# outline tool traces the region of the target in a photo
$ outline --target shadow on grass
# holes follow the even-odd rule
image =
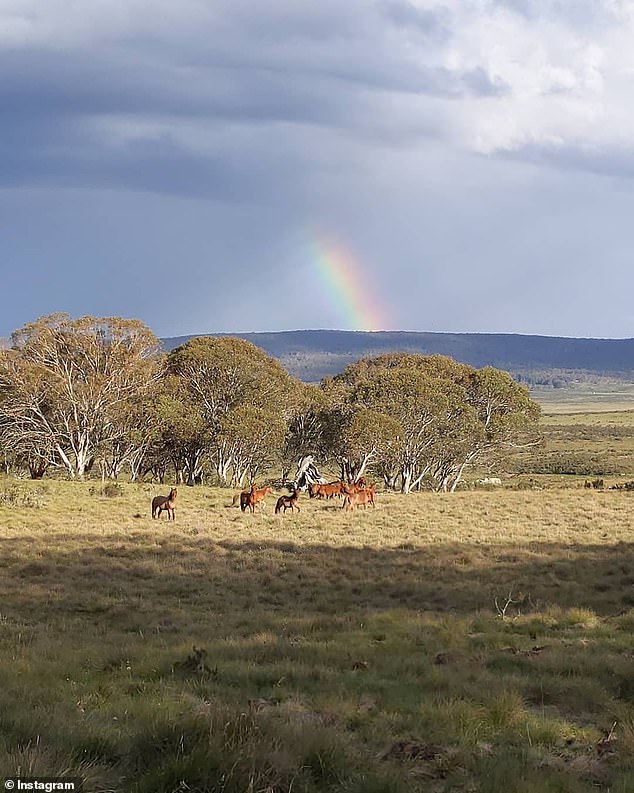
[[[131,604],[137,616],[150,612],[159,613],[177,604],[192,610],[225,614],[260,609],[285,613],[308,612],[329,614],[404,609],[469,615],[479,611],[493,612],[510,597],[514,601],[508,615],[555,606],[566,608],[586,607],[601,615],[616,614],[634,605],[634,544],[572,546],[554,543],[535,543],[523,546],[460,543],[422,547],[407,545],[392,548],[338,547],[280,542],[215,542],[207,538],[173,535],[154,543],[145,535],[133,535],[124,544],[119,536],[73,535],[66,544],[39,547],[30,538],[1,540],[0,584],[3,612],[24,618],[43,617],[43,607],[48,621],[91,613],[120,621]]]
[[[629,615],[623,618],[617,640],[588,609],[606,617],[627,609],[634,603],[634,544],[598,545],[456,543],[380,548],[263,541],[220,541],[175,532],[168,536],[71,534],[53,547],[44,536],[0,540],[0,596],[5,656],[0,665],[8,681],[0,696],[1,762],[42,773],[66,767],[101,780],[93,790],[185,790],[242,792],[252,789],[280,791],[382,793],[502,789],[484,785],[489,778],[518,779],[506,789],[520,793],[581,793],[597,788],[627,791],[633,773],[624,731],[622,755],[614,760],[599,758],[597,742],[615,720],[634,724]],[[550,624],[497,619],[495,608],[512,598],[509,616],[543,610],[552,605],[580,613],[564,615],[545,639]],[[420,756],[394,754],[402,745],[413,746]],[[191,653],[191,642],[202,643],[209,653]]]

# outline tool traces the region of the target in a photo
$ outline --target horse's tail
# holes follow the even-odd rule
[[[231,503],[229,504],[224,504],[225,508],[229,508],[237,506],[240,498],[240,494],[235,494],[237,495],[234,495]]]

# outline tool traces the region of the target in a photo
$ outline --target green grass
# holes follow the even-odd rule
[[[176,522],[150,520],[149,502],[161,487],[122,485],[120,496],[101,496],[99,485],[49,481],[34,485],[7,481],[0,489],[14,494],[4,509],[0,531],[0,769],[12,774],[80,774],[93,791],[359,791],[631,791],[634,778],[634,644],[634,554],[631,493],[584,490],[469,492],[446,495],[379,495],[377,509],[344,514],[335,504],[302,499],[300,515],[274,516],[273,501],[253,516],[226,507],[231,495],[212,488],[180,489]],[[612,742],[600,744],[615,722]]]

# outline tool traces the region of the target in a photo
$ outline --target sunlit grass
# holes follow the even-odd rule
[[[253,516],[228,507],[232,493],[212,488],[179,488],[175,522],[150,519],[150,498],[166,488],[124,484],[118,497],[103,496],[99,483],[4,482],[32,495],[32,503],[5,505],[0,532],[0,769],[23,774],[80,774],[92,790],[155,791],[186,789],[205,791],[328,791],[495,790],[494,781],[505,779],[505,791],[625,790],[632,778],[634,626],[634,494],[586,489],[378,495],[376,510],[342,511],[339,503],[300,499],[301,514],[274,515],[274,498]],[[599,748],[616,723],[608,750]]]

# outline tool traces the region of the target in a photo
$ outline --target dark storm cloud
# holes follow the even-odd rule
[[[49,41],[21,49],[0,49],[0,91],[4,121],[0,133],[0,185],[63,185],[125,186],[133,189],[215,194],[239,193],[242,182],[252,194],[252,181],[265,174],[268,160],[279,173],[280,159],[269,154],[270,136],[260,136],[258,125],[279,122],[360,134],[381,144],[398,139],[399,118],[389,130],[389,96],[403,94],[449,98],[499,94],[505,87],[479,67],[456,71],[403,58],[396,45],[384,39],[380,21],[383,17],[434,36],[445,35],[441,15],[422,11],[405,2],[381,3],[380,14],[349,13],[333,5],[321,13],[288,13],[292,6],[278,3],[270,13],[254,12],[252,4],[228,5],[220,23],[180,39],[140,32],[96,43],[89,51],[84,47],[51,48]],[[246,158],[228,145],[194,146],[178,125],[207,123],[219,130],[236,123],[249,133],[249,153]],[[310,160],[315,137],[308,129],[301,144],[291,130],[279,128],[279,146]],[[431,123],[421,120],[405,128],[427,135]],[[291,155],[289,168],[298,167]]]
[[[294,0],[100,0],[80,4],[62,0],[0,0],[0,242],[5,262],[11,262],[11,304],[5,311],[0,336],[37,314],[52,311],[140,314],[160,333],[345,325],[325,290],[316,288],[315,265],[309,252],[314,229],[324,228],[359,261],[377,301],[391,307],[391,326],[412,329],[596,333],[602,323],[616,334],[630,322],[624,306],[591,312],[587,299],[569,300],[572,259],[581,284],[601,260],[606,272],[624,276],[622,253],[629,243],[624,198],[603,175],[631,176],[633,126],[628,105],[634,61],[627,46],[634,23],[624,3],[588,0],[573,6],[554,0],[325,0],[305,3]],[[146,288],[156,280],[170,283],[171,311],[153,302]],[[596,240],[592,236],[597,194],[619,224],[598,218]],[[237,286],[256,277],[257,287],[236,300]],[[548,305],[548,317],[535,316],[538,305]],[[27,289],[21,273],[32,272]]]

